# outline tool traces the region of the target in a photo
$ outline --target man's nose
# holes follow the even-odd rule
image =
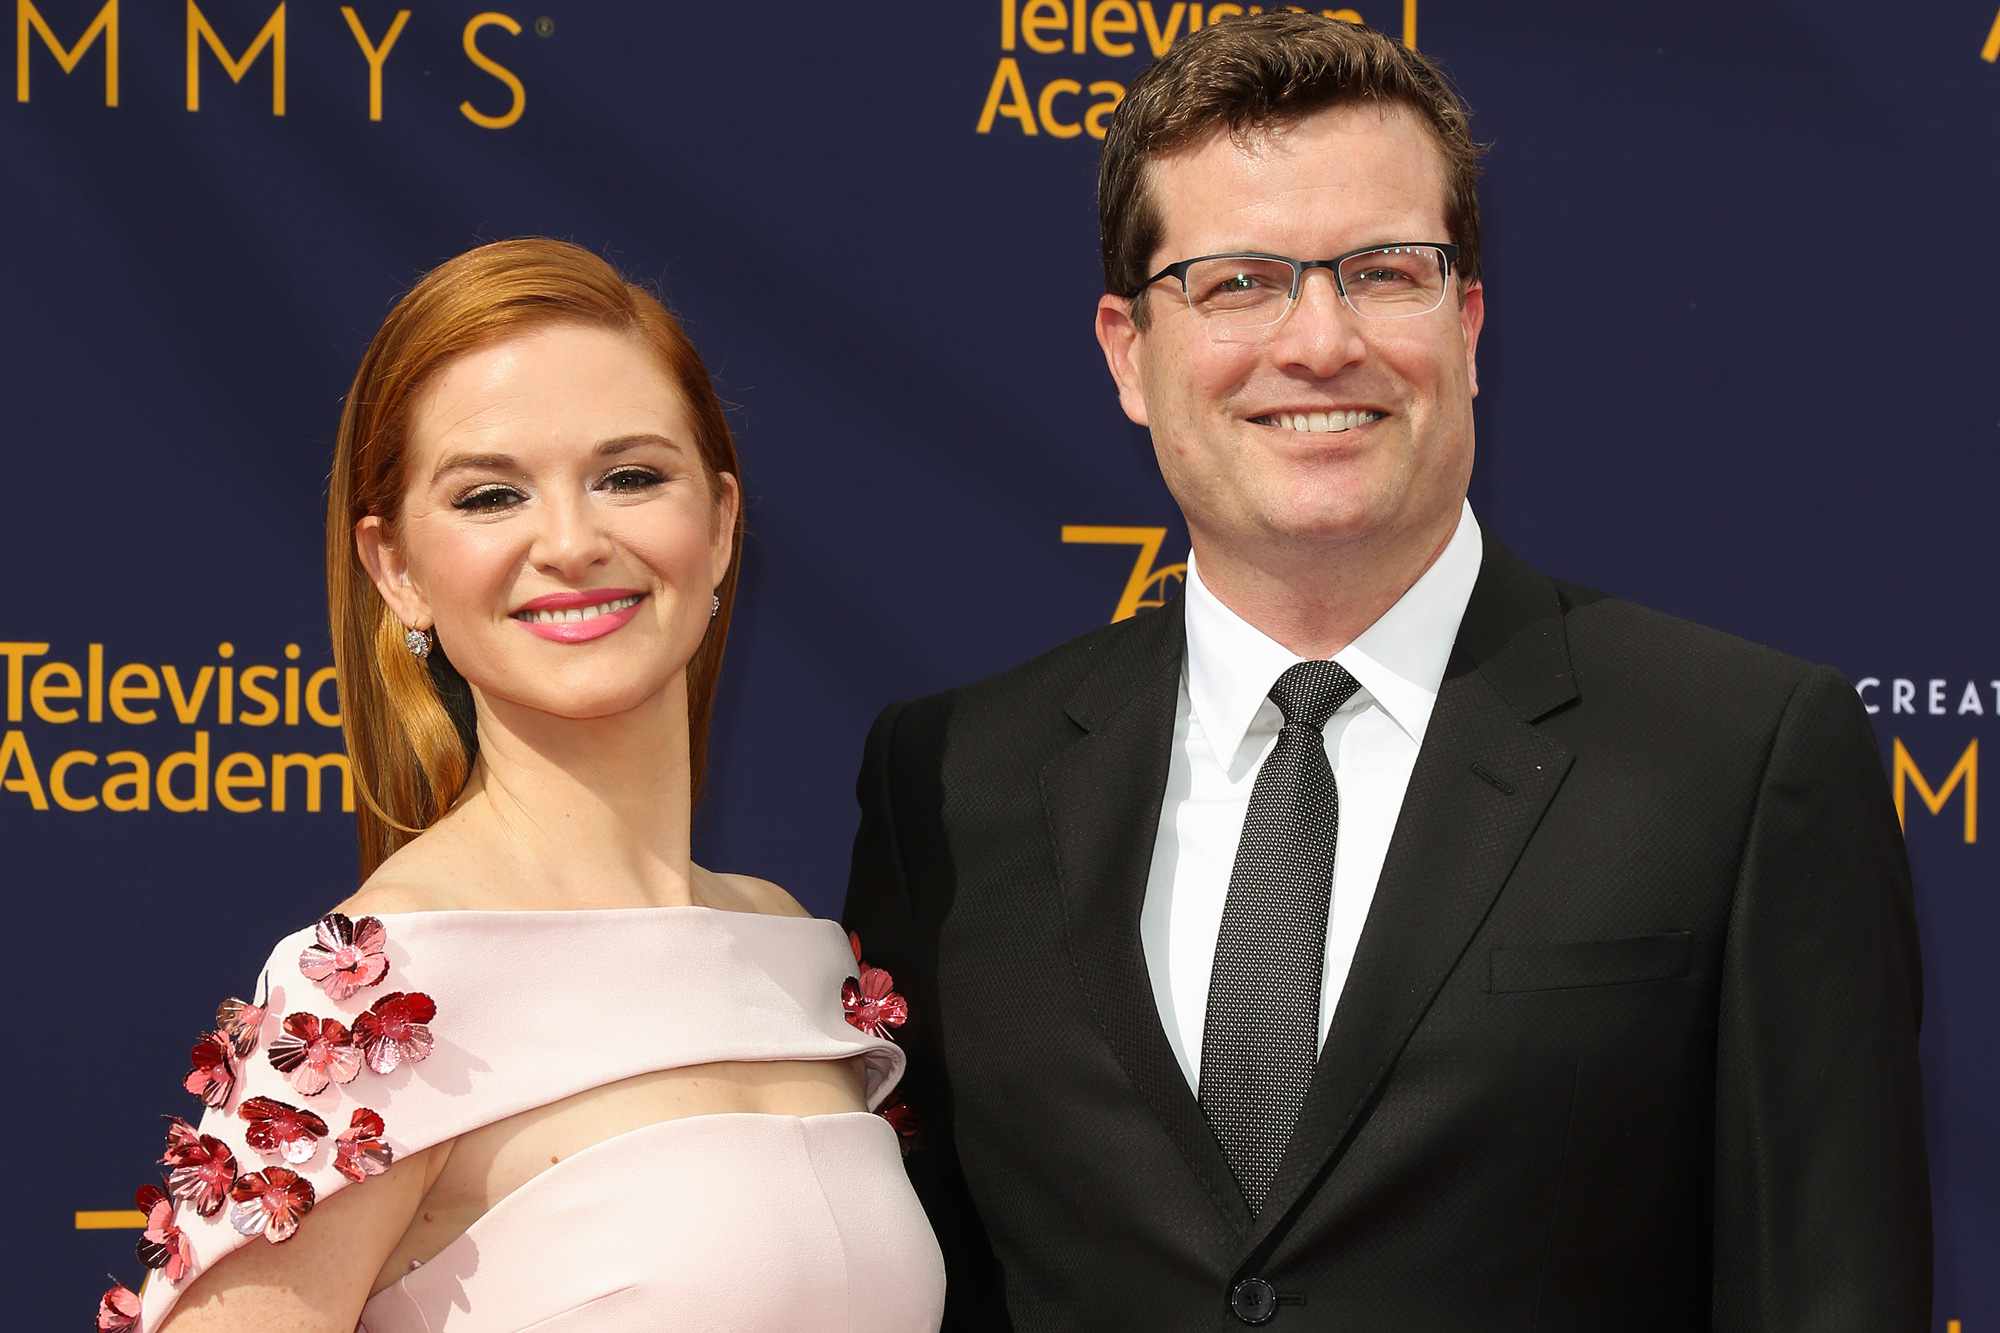
[[[1281,366],[1294,367],[1324,379],[1364,359],[1367,345],[1361,331],[1361,318],[1343,301],[1331,270],[1314,268],[1305,271],[1296,305],[1273,337],[1272,350]]]
[[[537,569],[565,581],[575,581],[594,567],[608,561],[611,544],[598,509],[586,496],[575,495],[549,499],[543,506],[530,560]]]

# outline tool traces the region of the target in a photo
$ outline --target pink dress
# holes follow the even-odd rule
[[[571,912],[430,912],[384,915],[377,957],[366,917],[347,951],[330,958],[323,923],[280,940],[268,963],[269,997],[252,1052],[228,1063],[236,1086],[198,1125],[233,1153],[238,1176],[284,1187],[262,1195],[242,1185],[205,1219],[191,1197],[174,1206],[193,1264],[180,1287],[154,1271],[142,1295],[141,1330],[157,1330],[185,1284],[243,1244],[269,1244],[305,1191],[282,1173],[293,1168],[319,1203],[342,1188],[369,1188],[371,1159],[411,1153],[527,1109],[640,1074],[719,1061],[863,1059],[868,1111],[817,1115],[713,1114],[670,1120],[616,1135],[549,1167],[497,1203],[463,1235],[365,1304],[365,1333],[452,1333],[663,1330],[936,1330],[942,1317],[944,1276],[940,1251],[905,1175],[897,1130],[873,1112],[901,1077],[905,1056],[893,1042],[849,1025],[842,983],[859,970],[846,938],[832,921],[683,908]],[[320,1118],[324,1136],[300,1138],[298,1118],[250,1101],[262,1097]],[[424,1009],[396,996],[419,992],[434,1002],[425,1056]],[[309,1209],[281,1243],[311,1245]],[[309,978],[301,955],[332,971],[331,990]],[[342,981],[364,981],[386,961],[386,972],[341,999]]]

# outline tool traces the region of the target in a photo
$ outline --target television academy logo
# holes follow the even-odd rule
[[[1155,566],[1168,532],[1166,527],[1086,525],[1065,525],[1060,532],[1064,544],[1128,545],[1138,548],[1124,587],[1110,617],[1112,623],[1127,619],[1141,610],[1160,607],[1185,583],[1186,563]]]
[[[979,135],[1010,131],[1024,138],[1103,140],[1109,118],[1126,94],[1126,82],[1106,74],[1133,72],[1164,56],[1176,39],[1221,21],[1289,6],[1181,0],[1000,0],[999,51],[974,128]],[[1416,50],[1418,0],[1364,0],[1363,7],[1327,7],[1317,11],[1329,19],[1370,24],[1381,32],[1400,35],[1405,46]],[[1109,71],[1105,61],[1121,62]]]

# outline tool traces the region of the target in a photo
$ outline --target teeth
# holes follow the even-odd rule
[[[531,611],[518,613],[515,618],[528,623],[557,623],[578,622],[614,613],[637,604],[641,598],[637,596],[629,596],[593,606],[560,610]]]
[[[1300,413],[1279,413],[1256,419],[1261,423],[1302,433],[1339,433],[1381,419],[1382,413],[1364,410]]]

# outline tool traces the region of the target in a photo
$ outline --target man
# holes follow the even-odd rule
[[[867,743],[849,915],[871,963],[889,969],[910,1003],[908,1098],[928,1128],[910,1163],[948,1256],[949,1327],[1426,1330],[1925,1330],[1929,1314],[1930,1230],[1916,1053],[1920,981],[1907,868],[1867,721],[1834,672],[1540,576],[1483,536],[1466,503],[1482,315],[1474,148],[1462,106],[1426,60],[1365,29],[1301,14],[1269,14],[1202,29],[1136,82],[1106,137],[1099,187],[1106,285],[1095,328],[1126,413],[1147,427],[1194,546],[1183,598],[983,683],[885,711]]]

